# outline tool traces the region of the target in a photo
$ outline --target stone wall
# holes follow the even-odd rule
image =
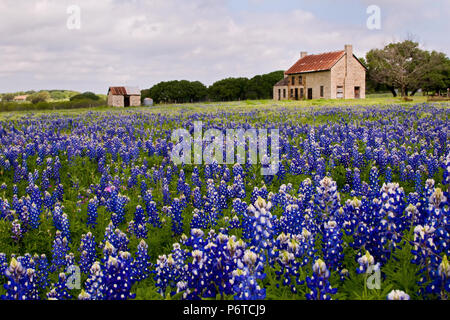
[[[289,98],[289,93],[288,86],[274,86],[273,89],[273,99],[277,101],[282,100],[288,100]],[[284,89],[285,91],[285,96],[284,93]],[[280,92],[279,92],[278,90],[280,90]],[[280,95],[278,94],[280,93]]]
[[[108,97],[108,101],[107,99],[108,106],[120,107],[124,107],[124,96],[120,95],[115,95],[109,94]],[[139,96],[130,96],[130,106],[141,106],[141,97]]]
[[[341,59],[335,64],[331,70],[331,98],[333,99],[337,98],[336,93],[337,86],[343,86],[344,90],[344,99],[355,99],[354,90],[356,86],[360,86],[360,98],[363,99],[365,98],[365,69],[352,54],[351,57],[348,61],[348,68],[347,65],[347,61],[346,57]]]
[[[119,95],[115,95],[109,94],[108,97],[108,106],[120,107],[124,107],[124,96]]]
[[[319,72],[308,73],[304,75],[304,79],[305,89],[304,93],[306,100],[308,97],[308,89],[311,88],[312,90],[312,99],[318,99],[322,98],[326,99],[330,99],[331,95],[331,89],[330,85],[331,77],[331,71],[323,71]],[[320,96],[320,87],[323,86],[323,96]]]
[[[130,106],[141,106],[141,97],[139,96],[130,96]]]

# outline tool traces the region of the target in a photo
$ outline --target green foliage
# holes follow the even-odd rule
[[[227,78],[216,82],[211,86],[208,89],[210,99],[214,101],[226,101],[243,100],[247,99],[247,89],[249,80],[246,78]]]
[[[13,93],[5,93],[4,95],[3,93],[2,100],[3,101],[9,102],[13,100],[15,96]]]
[[[87,99],[89,100],[83,99],[85,100],[64,101],[46,102],[39,102],[35,104],[23,103],[18,103],[12,102],[6,103],[0,102],[0,112],[9,112],[26,111],[49,110],[59,110],[63,109],[68,110],[72,109],[89,108],[94,108],[104,106],[106,106],[106,100],[96,100],[98,101]]]
[[[401,42],[391,43],[387,45],[382,49],[372,49],[366,55],[365,61],[368,68],[367,87],[369,92],[377,90],[389,90],[396,96],[395,89],[400,90],[402,96],[407,96],[409,91],[413,95],[420,89],[427,91],[431,91],[446,90],[450,85],[450,59],[443,53],[434,51],[430,52],[420,49],[417,42],[408,40]]]
[[[406,239],[412,237],[412,229],[408,236],[401,242],[399,247],[393,252],[391,258],[385,266],[382,266],[382,271],[386,277],[386,281],[392,285],[393,289],[401,290],[409,294],[412,299],[418,299],[421,297],[416,294],[419,292],[420,287],[417,282],[418,277],[419,279],[420,266],[411,263],[413,256],[411,252],[413,247]]]
[[[246,93],[247,99],[273,99],[273,86],[284,77],[284,71],[276,71],[271,73],[262,75],[258,75],[249,80]]]
[[[213,84],[208,88],[199,81],[190,82],[186,80],[161,82],[148,89],[142,90],[141,95],[142,100],[148,97],[153,99],[155,103],[184,103],[204,101],[208,99],[212,101],[233,101],[251,99],[271,99],[272,97],[274,84],[283,78],[284,74],[283,71],[276,71],[271,73],[262,75],[258,75],[249,80],[246,78],[229,78],[218,81]]]
[[[27,97],[27,101],[29,101],[34,104],[36,104],[41,102],[45,102],[50,99],[50,95],[48,91],[41,91],[30,95]]]
[[[141,92],[141,98],[142,100],[148,97],[153,99],[157,103],[176,103],[197,102],[205,100],[207,95],[207,89],[201,82],[197,81],[192,82],[185,80],[175,81],[161,82],[149,89],[143,90]]]
[[[100,100],[100,97],[95,94],[91,92],[84,92],[84,93],[72,96],[70,99],[70,101],[83,100],[91,100],[96,101]]]

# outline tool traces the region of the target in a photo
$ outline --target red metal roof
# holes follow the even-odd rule
[[[127,95],[125,87],[110,87],[109,90],[113,95]]]
[[[110,92],[114,95],[140,95],[140,92],[138,88],[130,87],[109,87],[109,92]]]
[[[336,62],[340,59],[345,55],[345,51],[338,51],[334,52],[330,52],[319,54],[308,55],[300,59],[290,68],[284,74],[294,74],[308,72],[321,71],[330,70]]]

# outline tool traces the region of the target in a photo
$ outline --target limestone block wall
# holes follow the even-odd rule
[[[277,101],[282,100],[288,100],[289,98],[289,94],[288,87],[286,86],[274,86],[273,89],[273,99]],[[285,91],[285,95],[284,93]]]
[[[323,71],[321,72],[317,72],[309,73],[304,75],[304,81],[305,87],[304,92],[305,98],[308,98],[308,89],[312,87],[312,99],[318,99],[322,98],[329,99],[331,98],[331,89],[330,85],[331,77],[331,71]],[[323,96],[320,96],[320,87],[323,86]]]
[[[365,75],[366,73],[364,68],[352,54],[352,58],[349,60],[349,64],[347,70],[347,77],[345,85],[345,91],[346,95],[350,98],[355,98],[354,92],[354,88],[358,86],[360,87],[360,98],[365,99]]]
[[[109,94],[108,97],[108,106],[123,107],[124,107],[124,97],[119,95],[115,95]]]
[[[331,70],[331,98],[333,99],[337,98],[336,93],[337,86],[343,86],[345,99],[355,99],[354,91],[356,86],[360,86],[360,98],[363,99],[365,98],[365,70],[363,66],[359,63],[353,55],[348,61],[348,69],[347,66],[347,59],[343,58],[336,63]]]
[[[130,96],[130,106],[141,106],[141,97],[139,96]]]

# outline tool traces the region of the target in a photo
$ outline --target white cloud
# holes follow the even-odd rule
[[[340,50],[345,43],[353,43],[356,55],[362,55],[371,48],[381,46],[394,39],[404,37],[403,31],[421,14],[419,9],[426,6],[425,1],[413,0],[414,15],[411,10],[400,12],[394,17],[385,16],[382,30],[374,32],[362,27],[356,27],[351,21],[346,25],[337,25],[326,18],[332,13],[332,8],[324,8],[323,16],[300,8],[286,12],[247,11],[241,16],[228,7],[226,0],[151,0],[102,0],[96,1],[78,0],[1,0],[0,5],[0,92],[28,89],[61,88],[104,93],[109,85],[135,85],[146,88],[160,81],[175,79],[199,80],[207,84],[228,76],[251,76],[289,67],[298,57],[300,51],[314,52]],[[80,5],[82,26],[80,30],[67,30],[67,7],[73,4]],[[426,47],[449,51],[449,46],[442,48],[442,43],[429,40],[426,29],[421,36],[427,39]],[[428,19],[435,19],[439,12],[433,7],[427,6]],[[388,5],[387,1],[381,0],[379,6]],[[262,1],[251,1],[256,6]],[[404,7],[409,5],[402,0]]]

